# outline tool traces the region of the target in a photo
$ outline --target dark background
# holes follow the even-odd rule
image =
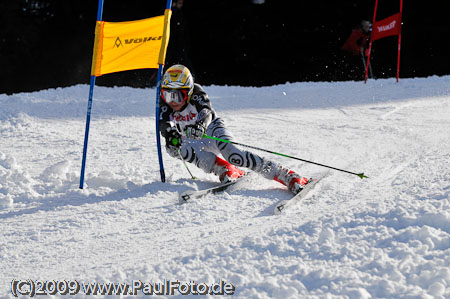
[[[356,0],[342,1],[297,1],[267,0],[262,4],[255,4],[250,0],[185,0],[181,9],[175,9],[171,25],[171,36],[166,64],[183,63],[190,68],[199,83],[205,84],[258,86],[300,81],[339,81],[350,79],[341,60],[340,47],[361,19],[372,19],[375,1]],[[0,0],[0,93],[8,93],[37,90],[54,87],[60,87],[89,82],[94,32],[98,0]],[[450,65],[448,39],[450,35],[450,19],[442,5],[443,1],[405,1],[403,11],[401,66],[400,77],[417,77],[450,74]],[[125,21],[146,18],[163,14],[166,0],[105,0],[103,18],[107,21]],[[396,71],[397,37],[390,37],[374,42],[372,64],[376,78],[395,77]],[[149,87],[155,84],[155,70],[135,70],[97,77],[97,84],[106,86],[123,85],[138,87]],[[399,11],[399,2],[394,0],[379,0],[377,19],[382,19]]]

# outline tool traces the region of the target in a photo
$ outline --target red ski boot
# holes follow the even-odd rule
[[[237,179],[241,177],[246,173],[235,166],[231,164],[223,159],[216,157],[215,164],[214,164],[212,172],[217,175],[218,175],[221,182],[222,183],[226,183],[237,180]]]
[[[309,181],[307,178],[299,176],[299,175],[292,170],[281,167],[277,170],[277,175],[273,179],[288,187],[289,190],[295,194],[299,193]]]

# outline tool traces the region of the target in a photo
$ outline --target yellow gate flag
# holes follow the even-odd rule
[[[158,68],[158,64],[164,64],[170,32],[170,24],[171,10],[166,9],[165,15],[141,20],[125,22],[111,22],[97,21],[96,26],[92,68],[91,75],[99,76],[110,73],[128,70],[148,68]]]

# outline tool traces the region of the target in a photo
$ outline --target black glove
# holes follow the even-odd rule
[[[194,124],[196,125],[192,125],[186,126],[186,137],[189,139],[193,139],[198,140],[202,139],[206,131],[206,129],[203,125],[199,124]]]
[[[170,156],[174,157],[178,157],[178,152],[182,145],[182,141],[181,136],[175,128],[170,128],[166,137],[166,150]]]

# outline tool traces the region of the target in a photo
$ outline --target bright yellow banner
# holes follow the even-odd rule
[[[159,63],[164,64],[165,57],[170,33],[170,24],[171,10],[166,10],[165,15],[136,21],[124,22],[111,22],[97,21],[95,33],[95,40],[91,75],[99,76],[110,73],[128,70],[148,68],[158,68]]]

